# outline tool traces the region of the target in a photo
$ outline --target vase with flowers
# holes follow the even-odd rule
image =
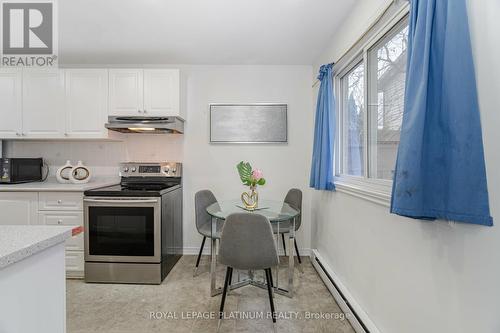
[[[241,193],[241,199],[244,205],[247,210],[253,210],[258,208],[258,193],[256,189],[258,185],[263,186],[266,182],[263,176],[263,172],[259,169],[252,169],[251,163],[241,161],[241,162],[237,164],[237,169],[241,180],[244,185],[249,186],[249,191]]]

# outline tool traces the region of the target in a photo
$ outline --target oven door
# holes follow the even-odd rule
[[[105,197],[84,197],[85,261],[98,262],[133,262],[156,263],[161,262],[161,198]]]

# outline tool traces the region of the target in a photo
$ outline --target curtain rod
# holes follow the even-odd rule
[[[387,3],[385,8],[361,35],[343,54],[339,57],[339,61],[341,59],[349,53],[367,34],[380,20],[388,11],[391,6],[396,2],[400,0],[392,0]],[[313,88],[320,82],[317,78],[311,87]],[[338,63],[338,59],[337,61],[333,61],[333,63]]]

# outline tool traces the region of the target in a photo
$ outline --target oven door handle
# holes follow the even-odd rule
[[[83,201],[85,202],[106,203],[115,203],[113,204],[120,203],[126,204],[141,203],[156,203],[159,201],[156,199],[92,199],[84,198]]]

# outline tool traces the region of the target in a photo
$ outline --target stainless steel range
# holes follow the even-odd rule
[[[100,188],[84,192],[85,236],[85,282],[160,284],[182,255],[182,165],[178,163],[164,162],[160,163],[121,163],[120,168],[121,184]]]

